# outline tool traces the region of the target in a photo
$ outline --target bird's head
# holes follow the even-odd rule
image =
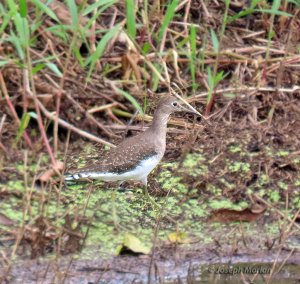
[[[186,112],[198,114],[198,113],[191,109],[183,106],[181,102],[178,101],[178,99],[172,96],[164,96],[164,97],[160,99],[157,109],[158,110],[163,113],[168,114],[170,114],[176,112]]]

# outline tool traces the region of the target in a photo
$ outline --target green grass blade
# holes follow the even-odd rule
[[[25,55],[24,50],[21,45],[20,40],[14,33],[15,32],[11,31],[11,36],[6,40],[10,42],[14,45],[14,46],[18,54],[20,59],[23,61],[25,59]]]
[[[29,113],[25,113],[22,117],[18,130],[17,135],[15,139],[15,143],[16,145],[19,141],[24,132],[28,126],[28,125],[30,121],[30,115]]]
[[[4,17],[3,19],[2,17],[2,23],[0,29],[0,36],[3,33],[7,26],[9,24],[14,13],[14,12],[10,10]]]
[[[179,2],[179,0],[173,0],[169,6],[168,6],[165,17],[164,18],[160,29],[158,35],[158,41],[160,42],[163,36],[163,35],[174,15]]]
[[[273,0],[272,9],[274,11],[278,11],[278,10],[280,6],[281,0]]]
[[[210,91],[211,90],[214,88],[214,80],[212,76],[212,72],[210,67],[208,67],[207,70],[207,78]]]
[[[226,24],[228,24],[238,19],[246,16],[253,13],[256,10],[252,8],[248,8],[250,9],[246,9],[238,13],[233,16],[229,17],[228,18],[226,22]]]
[[[19,11],[22,18],[26,18],[27,14],[27,5],[26,0],[20,0],[19,3]]]
[[[57,75],[57,76],[62,77],[63,75],[61,71],[59,69],[55,64],[50,62],[47,62],[45,63],[47,67]]]
[[[20,14],[18,13],[16,13],[13,18],[14,22],[18,35],[19,36],[15,39],[20,42],[20,45],[24,48],[26,48],[27,45],[29,45],[30,36],[30,32],[28,22],[26,18],[22,18]]]
[[[127,29],[129,36],[133,39],[135,39],[136,35],[136,26],[135,17],[136,19],[135,10],[135,0],[126,0],[126,13],[127,25]]]
[[[107,32],[102,38],[98,44],[96,50],[92,55],[88,57],[84,65],[85,67],[88,65],[90,65],[90,67],[87,78],[88,77],[89,78],[93,70],[96,63],[102,56],[109,41],[118,33],[120,28],[120,24],[118,24],[112,29]]]
[[[268,13],[272,15],[277,15],[282,16],[291,17],[292,15],[288,13],[282,11],[270,9],[256,9],[253,11],[264,13]]]
[[[143,109],[142,108],[136,100],[135,98],[125,91],[118,88],[116,88],[117,92],[121,95],[123,96],[132,103],[132,104],[138,111],[141,115],[144,115]]]
[[[32,68],[32,74],[35,75],[36,74],[46,66],[46,64],[44,63],[40,63],[38,64]]]
[[[9,63],[9,61],[0,61],[0,67],[2,67]]]
[[[32,3],[37,7],[51,18],[56,21],[59,22],[60,22],[56,15],[49,7],[39,0],[31,0]]]
[[[86,34],[92,25],[96,20],[98,17],[99,19],[100,14],[107,9],[117,2],[117,0],[112,0],[114,1],[109,0],[111,1],[102,1],[97,2],[90,6],[88,8],[97,4],[100,2],[101,4],[105,2],[106,4],[101,7],[96,13],[94,13],[92,17],[89,17],[89,21],[88,22],[85,26],[83,30],[83,34]],[[90,11],[91,12],[94,10]],[[85,10],[84,13],[85,15]]]
[[[105,6],[108,5],[110,6],[116,2],[115,0],[111,1],[113,0],[103,0],[101,1],[95,1],[95,3],[91,5],[90,5],[83,10],[82,15],[85,16],[97,9],[101,6]]]
[[[298,0],[288,0],[288,3],[291,3],[299,7],[300,7],[300,1]]]
[[[254,0],[250,1],[251,3],[250,4],[250,8],[254,9],[258,4],[261,0]]]
[[[17,7],[15,1],[11,0],[7,0],[8,8],[9,6],[9,11],[13,13],[13,15],[17,13],[18,12]]]
[[[214,30],[211,29],[210,31],[211,35],[212,45],[213,43],[213,48],[216,54],[217,53],[219,52],[219,41],[214,31]]]
[[[196,57],[196,29],[194,25],[192,25],[190,29],[190,41],[191,53],[190,68],[192,80],[192,86],[193,90],[195,90],[197,86],[195,81]]]
[[[68,42],[69,40],[69,34],[68,36],[67,30],[68,26],[60,24],[56,24],[58,25],[54,25],[51,27],[46,28],[46,32],[47,31],[55,35],[56,36],[61,38],[64,42]]]
[[[72,22],[72,26],[74,32],[77,28],[79,22],[78,19],[78,11],[77,6],[74,0],[66,0],[68,6],[70,11]]]

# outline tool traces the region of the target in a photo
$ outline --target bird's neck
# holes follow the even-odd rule
[[[163,112],[159,110],[157,110],[154,114],[153,120],[149,130],[155,133],[156,135],[163,136],[165,137],[167,128],[167,124],[169,119],[170,114],[168,113]]]

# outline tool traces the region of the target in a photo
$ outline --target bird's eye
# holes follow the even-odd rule
[[[177,106],[177,102],[173,102],[172,104],[173,106]]]

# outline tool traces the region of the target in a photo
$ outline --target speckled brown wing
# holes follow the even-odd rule
[[[120,174],[124,172],[129,171],[137,167],[142,160],[146,159],[159,154],[152,139],[148,139],[146,135],[138,135],[133,137],[132,137],[125,140],[115,148],[113,148],[107,153],[104,156],[100,157],[98,161],[91,163],[84,167],[79,170],[73,172],[73,173],[94,172],[98,172],[115,173]]]

